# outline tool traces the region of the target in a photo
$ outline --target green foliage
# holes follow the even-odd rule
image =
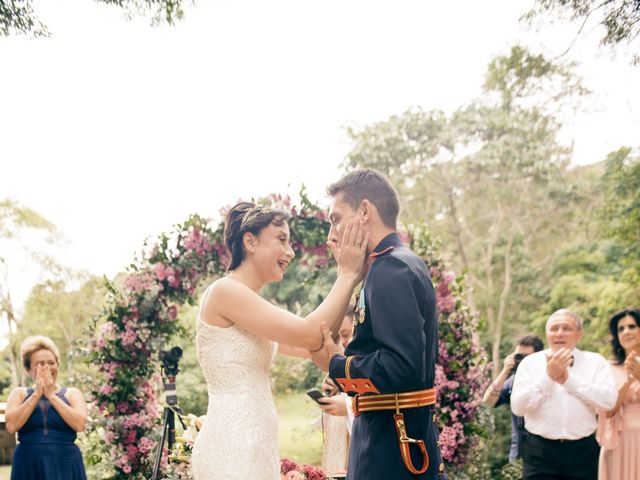
[[[59,275],[65,271],[53,259],[39,250],[33,247],[36,240],[41,239],[50,244],[58,243],[60,236],[54,224],[39,214],[31,209],[11,200],[0,200],[0,246],[3,251],[12,249],[23,252],[39,267],[50,274]],[[8,346],[3,353],[8,365],[10,377],[10,383],[15,386],[20,383],[19,374],[20,369],[19,362],[18,342],[14,334],[20,322],[19,314],[14,310],[11,285],[11,268],[16,268],[16,264],[12,264],[12,260],[0,253],[0,319],[7,321]],[[6,384],[5,378],[0,383]]]
[[[613,313],[626,306],[640,304],[640,293],[637,286],[624,280],[621,274],[621,249],[607,241],[599,243],[585,244],[559,252],[555,262],[546,301],[537,312],[533,312],[531,325],[536,332],[544,336],[544,326],[550,313],[560,308],[568,308],[576,312],[583,318],[585,332],[580,344],[581,349],[598,351],[606,356],[610,356],[608,324],[608,320]]]
[[[640,224],[640,158],[630,147],[624,147],[609,154],[605,162],[606,170],[601,182],[605,202],[601,211],[605,237],[614,240],[621,248],[620,263],[626,267],[630,276],[628,280],[637,282],[640,278]]]
[[[605,32],[601,39],[601,45],[614,46],[623,43],[627,43],[635,48],[637,53],[638,41],[640,34],[640,3],[636,0],[610,0],[606,1],[594,0],[537,0],[535,6],[523,17],[530,21],[537,17],[542,17],[546,20],[566,17],[580,25],[576,38],[580,36],[587,21],[592,16],[598,19]],[[640,54],[636,53],[633,58],[634,63],[640,62]]]
[[[288,357],[280,355],[276,359],[270,373],[273,390],[276,394],[303,392],[310,389],[318,387],[321,383],[324,376],[323,372],[314,365],[310,360],[306,360]]]
[[[25,303],[23,316],[16,339],[18,343],[28,336],[40,334],[48,336],[53,339],[60,351],[62,364],[60,370],[61,381],[67,381],[74,372],[81,372],[84,364],[84,359],[79,357],[80,353],[78,349],[82,347],[85,339],[84,335],[90,324],[93,317],[99,314],[104,305],[106,292],[101,278],[84,274],[76,274],[71,278],[48,281],[37,285],[33,288]],[[72,285],[80,283],[80,286],[74,289]]]
[[[566,225],[567,231],[574,231],[573,225],[578,227],[570,237],[572,241],[564,248],[556,252],[548,288],[540,309],[532,312],[532,327],[542,334],[549,313],[559,308],[570,308],[582,316],[585,323],[585,333],[580,345],[583,349],[598,351],[606,356],[610,356],[608,320],[613,313],[627,306],[640,304],[640,289],[638,285],[640,255],[638,251],[640,224],[640,203],[637,193],[640,189],[640,162],[630,149],[625,147],[609,154],[603,165],[587,170],[575,171],[575,183],[579,186],[578,203],[572,225]],[[588,227],[581,231],[580,226]]]
[[[514,463],[508,463],[504,465],[500,471],[499,476],[500,480],[519,480],[523,478],[523,465],[522,460],[518,460]]]
[[[173,25],[184,17],[184,10],[183,5],[187,3],[193,4],[195,0],[96,0],[103,3],[117,6],[125,9],[128,15],[146,15],[150,13],[153,25],[159,25],[165,23],[169,25]]]
[[[56,239],[57,230],[54,224],[33,210],[20,204],[12,200],[6,199],[0,201],[0,236],[6,239],[13,239],[18,237],[20,232],[25,229],[34,229],[46,232],[51,235],[47,238],[51,241]]]
[[[8,36],[14,34],[30,34],[37,37],[50,35],[46,28],[37,18],[34,13],[31,0],[0,0],[0,36]]]
[[[23,34],[38,37],[51,35],[47,28],[37,17],[31,0],[0,0],[0,36],[7,36],[17,34]],[[95,0],[99,2],[123,8],[129,17],[137,15],[150,15],[152,25],[168,24],[173,25],[184,17],[184,5],[188,3],[194,4],[194,0]]]
[[[583,95],[589,93],[581,84],[581,80],[572,73],[573,64],[562,64],[549,61],[541,54],[533,54],[524,47],[517,45],[512,47],[509,55],[496,57],[489,65],[486,76],[484,86],[485,91],[498,93],[504,109],[509,109],[514,106],[514,100],[518,100],[522,107],[523,101],[535,99],[538,105],[543,104],[548,101],[552,101],[557,109],[557,101],[576,95]]]
[[[78,436],[77,444],[82,452],[84,462],[86,468],[87,478],[94,480],[105,480],[113,477],[113,463],[104,461],[109,455],[109,450],[103,439],[105,431],[96,429],[89,428],[86,432]]]
[[[547,104],[573,100],[586,92],[571,71],[571,65],[552,62],[521,47],[513,47],[507,55],[496,57],[489,66],[485,78],[485,96],[447,117],[439,111],[426,112],[417,108],[357,131],[349,131],[356,144],[348,157],[348,166],[377,168],[391,177],[400,193],[405,223],[420,224],[437,233],[456,270],[465,273],[470,287],[468,299],[474,312],[480,315],[480,324],[491,340],[494,368],[498,368],[500,343],[504,335],[521,335],[530,311],[539,305],[555,254],[555,246],[563,242],[566,236],[563,226],[570,221],[577,199],[576,190],[568,176],[569,150],[558,143],[556,138],[560,125]]]

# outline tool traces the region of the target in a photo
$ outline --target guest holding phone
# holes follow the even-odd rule
[[[534,335],[526,335],[518,340],[515,350],[505,358],[502,370],[486,390],[483,397],[483,402],[489,406],[498,407],[501,405],[509,405],[512,391],[514,376],[520,361],[529,354],[543,350],[543,341],[538,337]],[[524,418],[512,414],[511,441],[509,455],[509,462],[513,463],[522,455],[519,447],[526,433],[524,426]]]

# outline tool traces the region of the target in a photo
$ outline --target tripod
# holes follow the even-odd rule
[[[163,416],[162,436],[157,448],[152,480],[158,480],[159,478],[163,447],[166,439],[169,452],[175,443],[175,416],[177,415],[184,429],[187,429],[181,417],[182,411],[177,404],[177,394],[175,382],[178,371],[178,361],[182,354],[182,350],[178,347],[173,347],[169,352],[161,351],[160,356],[163,363],[163,369],[165,398],[167,405],[164,409]]]

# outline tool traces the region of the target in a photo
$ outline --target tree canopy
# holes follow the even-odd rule
[[[47,36],[51,33],[46,26],[40,21],[34,8],[32,0],[0,0],[0,36],[7,36],[17,34],[24,34],[36,37]],[[139,15],[151,15],[152,24],[166,23],[172,25],[184,16],[183,6],[189,0],[93,0],[99,2],[116,6],[124,9],[128,16]]]
[[[612,46],[627,44],[632,48],[634,64],[640,62],[640,46],[638,42],[640,34],[640,0],[537,0],[534,8],[524,16],[529,20],[541,16],[545,13],[555,16],[566,17],[576,22],[579,26],[577,31],[576,38],[580,36],[588,20],[595,16],[603,28],[603,34],[601,38],[601,45]]]

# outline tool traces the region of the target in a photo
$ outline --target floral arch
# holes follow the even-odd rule
[[[120,480],[144,480],[151,476],[158,437],[160,410],[155,388],[159,370],[158,352],[164,340],[178,330],[177,314],[181,304],[197,302],[194,296],[200,282],[224,274],[227,257],[223,241],[223,226],[193,214],[185,223],[176,226],[172,233],[161,235],[154,244],[145,244],[144,252],[129,268],[126,275],[117,285],[108,281],[107,307],[95,321],[94,336],[90,341],[91,361],[98,371],[90,395],[98,427],[104,431],[102,449],[104,458],[112,467],[108,478]],[[411,229],[406,239],[429,266],[436,287],[438,307],[440,311],[440,364],[436,370],[441,447],[445,461],[454,466],[461,466],[474,446],[479,429],[476,419],[482,392],[488,380],[484,355],[472,341],[476,326],[469,309],[462,299],[462,283],[452,272],[446,270],[443,261],[435,252],[434,243],[423,229]],[[299,205],[292,205],[290,197],[272,195],[260,202],[287,210],[292,215],[289,224],[297,262],[308,268],[310,276],[319,274],[328,264],[328,250],[325,244],[328,227],[324,211],[309,201],[303,189]]]

